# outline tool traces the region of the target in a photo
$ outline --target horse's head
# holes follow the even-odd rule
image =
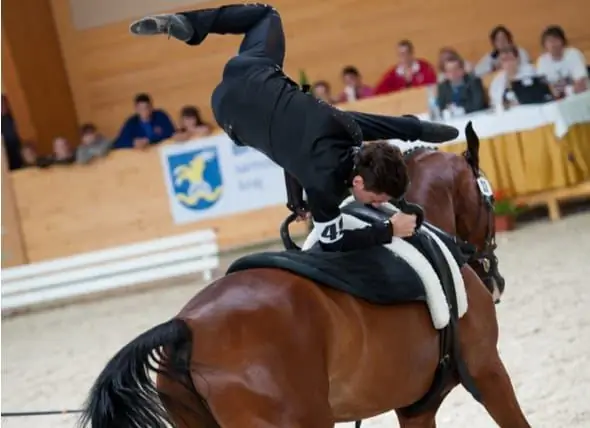
[[[479,139],[469,121],[465,131],[467,143],[467,150],[462,154],[465,160],[464,167],[458,174],[455,191],[459,194],[455,199],[456,206],[455,213],[457,234],[464,240],[470,243],[474,248],[469,263],[493,295],[496,302],[498,302],[504,290],[505,281],[498,269],[498,260],[495,253],[496,248],[493,192],[491,186],[481,171],[479,163]]]

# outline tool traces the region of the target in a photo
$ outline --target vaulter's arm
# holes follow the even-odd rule
[[[343,218],[338,204],[334,202],[333,198],[328,198],[313,191],[307,191],[308,202],[313,222],[319,241],[320,245],[324,251],[350,251],[364,249],[374,246],[387,244],[392,241],[393,233],[393,228],[391,222],[387,221],[382,223],[354,230],[344,230],[343,223]]]

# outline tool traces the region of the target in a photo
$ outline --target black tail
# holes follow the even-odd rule
[[[89,423],[92,428],[135,428],[139,427],[164,428],[174,425],[161,402],[156,386],[149,374],[150,370],[163,374],[182,384],[187,389],[198,396],[190,377],[190,354],[192,339],[191,331],[184,321],[177,319],[172,319],[145,332],[124,347],[108,362],[91,389],[79,423],[79,427],[86,427]],[[206,403],[200,399],[203,404],[202,410],[206,410]]]
[[[479,150],[480,142],[479,138],[473,128],[471,120],[466,126],[465,130],[465,134],[467,143],[467,149],[464,155],[467,161],[473,170],[476,175],[479,175],[480,168],[479,161]]]

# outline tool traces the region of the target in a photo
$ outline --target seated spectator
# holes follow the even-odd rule
[[[212,127],[201,119],[200,111],[195,106],[186,106],[181,109],[180,125],[179,129],[174,135],[174,139],[177,141],[187,141],[194,138],[204,137],[210,135],[212,131]]]
[[[154,109],[150,96],[146,94],[138,94],[135,99],[135,107],[136,113],[127,119],[121,130],[119,135],[113,146],[114,149],[129,148],[136,148],[141,149],[146,147],[151,144],[156,144],[171,137],[174,132],[174,127],[168,115],[162,110]]]
[[[489,97],[493,106],[500,106],[507,108],[511,106],[518,105],[518,100],[510,93],[511,83],[513,81],[535,76],[537,74],[534,67],[528,63],[523,63],[519,58],[519,51],[514,47],[509,47],[499,51],[498,57],[500,65],[500,72],[495,76],[490,85],[489,92]]]
[[[333,104],[334,100],[331,93],[331,87],[328,82],[322,80],[314,83],[311,87],[311,92],[316,98],[320,99],[329,104]]]
[[[388,71],[375,88],[375,94],[383,94],[395,92],[403,89],[435,84],[437,83],[437,77],[433,66],[424,59],[415,58],[413,44],[408,40],[403,40],[398,43],[398,65]]]
[[[96,131],[97,130],[94,124],[89,123],[83,125],[81,128],[81,142],[76,151],[76,160],[78,163],[85,164],[90,162],[94,158],[106,156],[110,149],[112,141],[106,138]]]
[[[15,170],[23,167],[23,161],[21,157],[21,142],[14,118],[7,97],[2,93],[1,100],[1,132],[6,155],[8,162],[9,170]]]
[[[466,72],[463,62],[459,57],[448,57],[444,64],[445,80],[438,84],[437,104],[441,111],[448,110],[456,114],[457,108],[461,109],[463,113],[470,113],[486,109],[487,107],[486,96],[483,84],[480,78],[470,73]]]
[[[492,51],[484,56],[477,64],[474,71],[477,76],[482,76],[496,71],[500,69],[499,55],[499,51],[504,49],[513,47],[517,49],[519,61],[523,64],[530,64],[530,58],[527,52],[522,48],[515,45],[512,33],[504,26],[501,25],[494,28],[490,33],[489,37],[492,47]]]
[[[23,167],[27,168],[28,167],[34,167],[39,166],[38,157],[37,152],[33,144],[29,143],[22,144],[21,152],[21,156],[23,164]]]
[[[553,94],[555,98],[561,98],[565,96],[570,86],[572,93],[578,93],[587,90],[589,86],[589,78],[587,65],[584,55],[579,49],[569,46],[564,30],[558,26],[548,26],[542,34],[541,39],[542,46],[547,51],[538,58],[537,65],[537,69],[538,73],[546,77],[549,83]]]
[[[373,95],[373,91],[370,86],[363,84],[361,75],[357,68],[353,66],[347,66],[342,71],[342,77],[345,88],[343,92],[338,98],[338,102],[350,102],[369,97]]]
[[[75,160],[75,154],[71,148],[70,145],[66,139],[62,137],[59,137],[54,140],[53,145],[53,153],[51,159],[51,164],[63,165],[72,164]]]
[[[438,65],[437,72],[438,70],[437,78],[438,82],[442,82],[446,79],[446,75],[444,69],[446,60],[453,58],[457,58],[463,61],[463,67],[467,73],[471,73],[473,69],[472,64],[466,61],[459,55],[457,51],[452,48],[448,47],[442,47],[439,52]]]

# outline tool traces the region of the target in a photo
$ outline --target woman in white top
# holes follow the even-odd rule
[[[537,74],[535,68],[529,63],[523,63],[519,59],[519,51],[514,47],[509,47],[499,51],[498,56],[500,66],[500,70],[491,82],[489,90],[489,96],[491,104],[496,107],[500,105],[505,108],[511,106],[518,105],[518,100],[514,97],[509,95],[511,86],[511,82],[524,79],[528,77],[533,77]]]
[[[518,50],[518,57],[521,64],[530,64],[530,58],[528,53],[523,48],[517,47],[514,43],[512,33],[504,26],[500,25],[492,29],[489,37],[493,48],[493,50],[482,58],[477,64],[474,70],[475,74],[480,77],[487,74],[494,72],[500,69],[499,55],[499,51],[504,49],[513,47]]]
[[[539,57],[537,63],[537,69],[540,74],[545,76],[550,84],[554,97],[558,98],[565,97],[568,87],[572,87],[572,92],[577,93],[587,90],[589,86],[588,77],[588,68],[585,57],[581,51],[573,47],[568,46],[567,38],[563,29],[558,26],[550,26],[542,33],[541,42],[546,52]]]

